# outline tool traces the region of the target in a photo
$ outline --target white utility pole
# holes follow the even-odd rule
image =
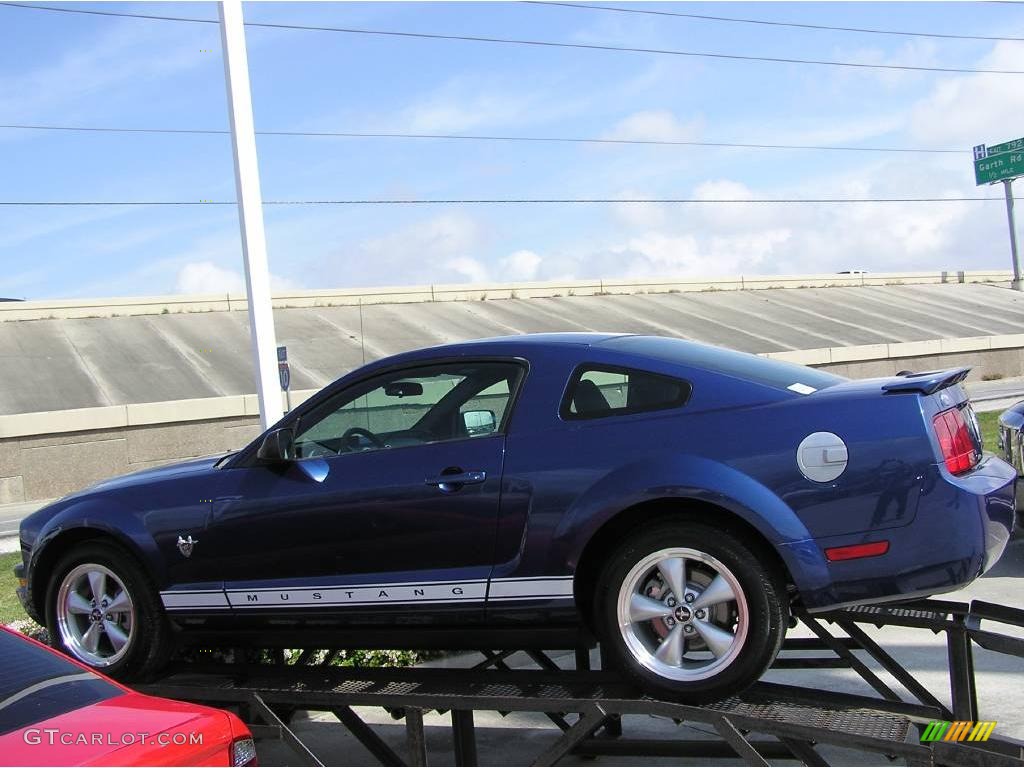
[[[276,344],[261,196],[242,6],[241,0],[220,0],[219,8],[231,133],[233,145],[235,174],[253,356],[261,423],[264,431],[283,416],[277,368]]]

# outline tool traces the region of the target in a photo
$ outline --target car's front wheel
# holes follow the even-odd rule
[[[145,677],[165,662],[170,642],[170,635],[156,591],[136,560],[120,547],[112,543],[96,541],[76,547],[59,559],[51,574],[47,592],[47,621],[52,644],[69,655],[106,674],[124,680]]]
[[[646,527],[622,544],[606,564],[595,593],[598,636],[619,668],[653,695],[684,701],[705,701],[725,697],[754,683],[775,659],[784,637],[786,620],[777,579],[755,549],[730,533],[693,522],[661,523]]]

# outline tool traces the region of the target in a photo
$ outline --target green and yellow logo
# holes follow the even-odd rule
[[[925,729],[919,741],[926,742],[944,741],[951,742],[971,741],[978,742],[988,740],[996,725],[997,721],[980,721],[976,722],[968,721],[931,721]]]

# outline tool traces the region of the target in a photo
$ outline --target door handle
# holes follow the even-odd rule
[[[458,491],[463,485],[478,484],[485,482],[487,476],[485,471],[469,471],[465,472],[450,474],[444,474],[426,479],[425,484],[438,487],[442,491],[447,492]]]

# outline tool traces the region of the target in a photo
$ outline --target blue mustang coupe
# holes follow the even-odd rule
[[[860,380],[671,338],[602,334],[554,334],[483,340],[410,352],[372,363],[331,384],[238,453],[153,469],[103,482],[37,512],[21,524],[23,600],[29,614],[48,625],[55,643],[83,662],[122,678],[154,673],[177,642],[254,642],[263,647],[511,648],[572,647],[595,635],[621,670],[657,695],[693,700],[723,696],[756,681],[777,655],[794,604],[810,610],[930,595],[964,587],[996,562],[1009,538],[1014,512],[1014,470],[1001,459],[983,454],[977,423],[960,384],[967,369]]]

